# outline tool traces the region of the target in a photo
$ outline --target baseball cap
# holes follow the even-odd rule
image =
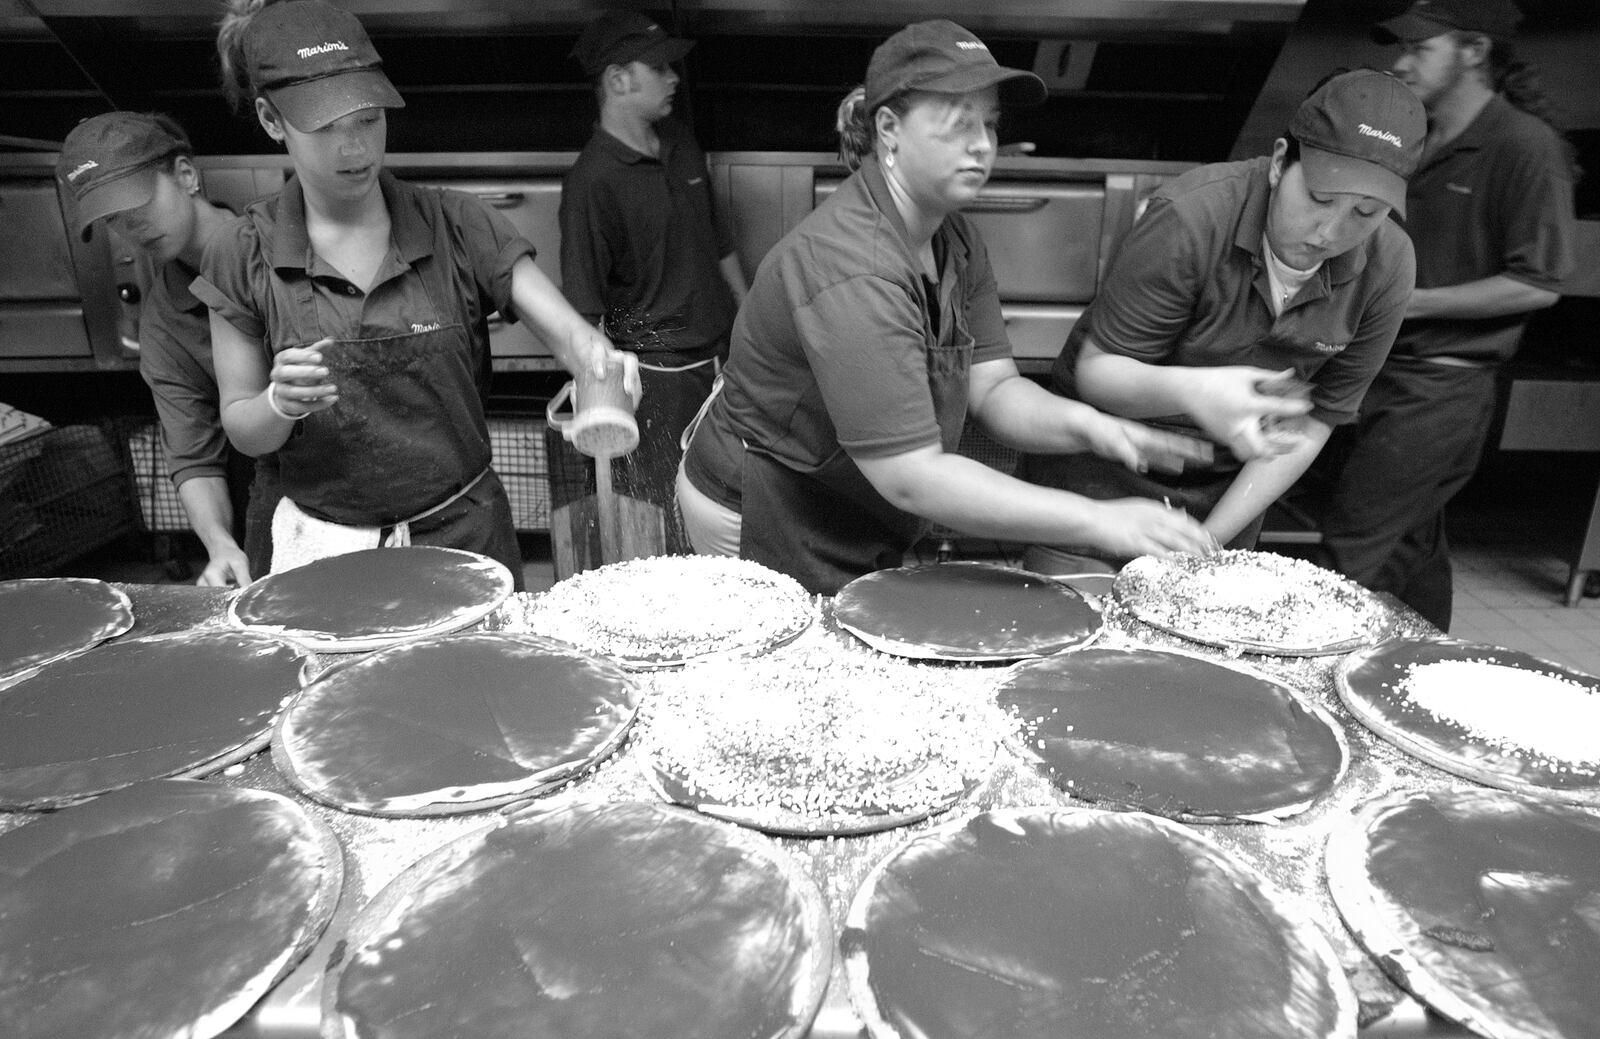
[[[1417,96],[1399,80],[1377,70],[1359,69],[1333,75],[1300,104],[1287,130],[1300,142],[1303,177],[1312,191],[1362,194],[1383,200],[1401,217],[1405,215],[1406,182],[1421,161],[1427,117]]]
[[[960,94],[999,83],[1006,103],[1038,104],[1047,97],[1044,82],[1031,72],[1000,66],[984,43],[964,28],[949,20],[933,20],[912,24],[894,34],[876,49],[869,63],[865,84],[865,106],[868,114],[893,95],[912,89]]]
[[[381,69],[382,61],[359,20],[348,12],[322,0],[291,0],[265,6],[250,19],[241,43],[247,73],[254,92],[266,96],[292,126],[303,132],[312,132],[352,112],[366,108],[404,108],[404,101]]]
[[[57,174],[74,198],[76,230],[86,242],[93,221],[146,204],[155,195],[159,163],[173,154],[192,154],[192,144],[174,122],[150,114],[116,111],[84,119],[67,135],[58,158]]]
[[[1492,36],[1511,36],[1521,21],[1522,13],[1511,0],[1416,0],[1406,11],[1397,16],[1378,23],[1371,29],[1375,42],[1387,44],[1423,40],[1455,30],[1479,32]]]
[[[694,45],[693,41],[670,36],[662,27],[643,14],[635,11],[610,11],[599,16],[586,26],[571,53],[586,75],[596,75],[612,64],[625,65],[637,59],[651,65],[672,63],[684,57]]]

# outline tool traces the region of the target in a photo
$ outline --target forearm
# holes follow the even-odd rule
[[[592,324],[577,312],[554,285],[528,257],[522,257],[513,269],[512,300],[518,316],[550,349],[563,368],[574,374],[582,370],[597,370],[605,341]]]
[[[915,464],[892,460],[862,460],[857,463],[879,493],[898,509],[970,535],[1018,541],[1057,544],[1093,541],[1102,504],[1083,496],[1021,481],[965,456],[930,448],[915,452]]]
[[[1179,366],[1154,365],[1128,357],[1103,352],[1091,342],[1085,342],[1077,364],[1076,379],[1079,396],[1091,406],[1125,417],[1140,419],[1189,413],[1195,387],[1190,377],[1192,369]]]
[[[225,479],[221,476],[195,476],[177,485],[178,496],[193,530],[212,557],[238,547],[232,533],[233,511]]]
[[[1453,318],[1458,319],[1483,319],[1528,312],[1553,306],[1560,298],[1557,292],[1532,286],[1504,275],[1495,275],[1490,277],[1454,285],[1413,289],[1404,315],[1409,319]]]
[[[1221,543],[1226,544],[1288,490],[1304,473],[1320,452],[1331,433],[1330,426],[1313,419],[1306,419],[1303,437],[1295,447],[1282,454],[1257,458],[1246,462],[1203,524]]]
[[[1075,453],[1090,449],[1089,427],[1104,420],[1104,416],[1090,405],[1050,392],[1018,373],[997,381],[973,408],[972,413],[998,442],[1017,450],[1036,453]]]
[[[731,253],[721,258],[719,262],[719,268],[722,275],[737,302],[742,303],[748,291],[748,284],[743,272],[739,258],[736,253]]]

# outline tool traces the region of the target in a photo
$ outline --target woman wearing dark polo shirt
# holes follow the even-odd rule
[[[568,370],[604,365],[621,356],[565,300],[533,263],[533,248],[502,216],[469,195],[406,185],[384,172],[388,109],[404,105],[358,19],[323,0],[231,0],[217,39],[226,89],[235,100],[249,103],[268,136],[285,146],[295,173],[276,197],[252,204],[244,216],[212,238],[194,291],[212,309],[211,324],[226,430],[246,453],[279,452],[284,496],[273,521],[274,570],[334,552],[406,542],[472,550],[502,561],[521,584],[521,563],[506,492],[493,470],[482,394],[489,365],[486,317],[496,310],[528,321]]]
[[[87,241],[92,224],[99,220],[151,260],[152,278],[142,298],[139,315],[139,372],[151,390],[161,429],[163,456],[190,524],[209,556],[197,583],[206,586],[244,585],[267,571],[271,556],[270,523],[277,496],[276,462],[270,455],[253,462],[229,448],[221,421],[207,310],[189,291],[208,239],[234,215],[204,198],[189,136],[169,116],[116,110],[82,121],[66,137],[58,164],[58,175],[74,197],[77,228]],[[242,505],[248,480],[248,505]]]
[[[1002,443],[1036,452],[1092,451],[1129,466],[1173,468],[1208,454],[1204,446],[1055,397],[1018,375],[1006,337],[994,278],[982,241],[959,213],[987,181],[996,152],[996,125],[1002,96],[1029,104],[1043,100],[1043,84],[1030,73],[1001,67],[977,37],[949,21],[909,25],[874,53],[864,87],[841,105],[841,153],[860,168],[765,258],[736,321],[723,384],[693,436],[677,486],[686,527],[698,552],[742,555],[794,576],[813,592],[830,594],[858,575],[895,564],[934,522],[968,534],[1020,540],[1081,541],[1127,555],[1208,550],[1211,540],[1188,516],[1147,501],[1101,502],[1021,482],[955,452],[969,410]]]

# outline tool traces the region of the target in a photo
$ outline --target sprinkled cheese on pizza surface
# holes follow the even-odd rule
[[[1520,748],[1539,756],[1574,763],[1600,762],[1600,697],[1584,685],[1563,677],[1483,661],[1445,660],[1410,666],[1398,689],[1415,705],[1441,719],[1463,727],[1472,737],[1508,750]]]

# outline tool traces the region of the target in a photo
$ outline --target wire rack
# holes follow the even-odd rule
[[[514,526],[519,531],[540,532],[549,530],[551,506],[543,419],[529,416],[497,415],[489,417],[488,422],[494,468],[504,484],[510,500]]]
[[[145,531],[151,533],[188,531],[190,525],[176,488],[170,477],[162,446],[159,425],[154,419],[142,420],[126,420],[126,440],[135,489],[135,496]]]
[[[137,530],[137,514],[130,496],[126,467],[109,431],[97,427],[81,425],[52,428],[0,446],[0,579],[43,575],[98,547]]]

